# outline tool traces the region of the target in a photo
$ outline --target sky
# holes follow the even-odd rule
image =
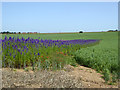
[[[50,33],[69,32],[77,32],[81,31],[88,32],[107,31],[112,29],[115,30],[118,28],[118,3],[116,2],[3,2],[2,5],[2,31],[19,32],[31,32]]]

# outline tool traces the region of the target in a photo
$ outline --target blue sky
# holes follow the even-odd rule
[[[2,5],[2,30],[4,31],[19,32],[38,32],[45,33],[64,32],[78,32],[81,30],[85,31],[83,32],[102,31],[106,31],[110,29],[117,29],[118,27],[118,3],[116,2],[3,2]]]

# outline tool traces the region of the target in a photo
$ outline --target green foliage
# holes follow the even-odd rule
[[[104,69],[103,72],[104,78],[107,83],[110,79],[110,71],[108,69]]]
[[[97,33],[85,33],[79,34],[79,33],[61,34],[20,34],[8,35],[6,36],[17,37],[22,37],[26,38],[30,37],[36,39],[39,37],[43,39],[61,40],[85,39],[101,39],[101,41],[98,45],[86,48],[83,48],[77,51],[74,48],[74,51],[71,51],[71,55],[65,57],[63,56],[59,56],[55,53],[54,55],[52,51],[51,53],[50,51],[51,55],[48,62],[48,60],[45,62],[47,62],[48,70],[50,67],[51,69],[53,65],[54,67],[54,63],[51,62],[59,63],[54,69],[57,67],[57,68],[64,67],[59,65],[65,65],[63,64],[61,64],[58,61],[57,57],[62,57],[64,62],[66,62],[65,64],[68,64],[75,66],[76,64],[76,62],[81,65],[87,66],[97,70],[98,72],[102,72],[106,81],[107,82],[111,80],[112,78],[112,82],[116,82],[116,81],[118,78],[118,74],[120,66],[118,64],[118,32],[103,32],[99,33],[95,32]],[[31,58],[30,60],[29,58],[28,63],[30,63]],[[5,36],[6,35],[2,35],[3,39]],[[40,66],[42,67],[46,67],[45,64],[44,66]],[[65,50],[63,50],[63,53],[65,53]],[[28,57],[24,57],[26,61],[26,59]],[[39,66],[39,62],[37,65]],[[5,57],[8,58],[9,60],[9,57]],[[6,53],[8,52],[7,50]],[[74,58],[71,57],[73,56]],[[42,59],[37,59],[40,60]],[[19,62],[14,62],[17,63]],[[44,49],[43,51],[45,51]],[[7,63],[9,63],[8,61]],[[6,60],[7,62],[7,59]],[[4,64],[3,65],[4,67]]]
[[[92,47],[82,48],[82,49],[77,51],[75,54],[74,58],[77,60],[75,61],[81,65],[85,66],[90,67],[98,71],[99,72],[101,72],[101,70],[104,76],[105,81],[107,82],[111,80],[112,78],[112,82],[116,82],[116,81],[118,78],[118,74],[120,66],[118,64],[118,38],[117,34],[119,33],[115,32],[109,33],[111,32],[107,33],[102,33],[96,34],[99,36],[93,36],[94,38],[99,39],[101,38],[102,40],[99,45],[94,46]],[[110,74],[112,74],[112,77],[110,77]],[[91,34],[92,36],[92,33]]]

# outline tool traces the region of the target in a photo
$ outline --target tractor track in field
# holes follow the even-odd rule
[[[8,68],[2,68],[2,87],[5,88],[118,88],[118,85],[109,85],[105,84],[105,82],[101,77],[103,76],[99,73],[98,73],[94,70],[93,69],[82,66],[75,67],[68,65],[66,66],[65,66],[63,70],[51,71],[44,70],[34,71],[35,72],[31,71],[33,70],[25,71],[21,69],[18,69],[12,70]]]

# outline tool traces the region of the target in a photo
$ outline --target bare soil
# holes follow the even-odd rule
[[[118,88],[118,85],[108,85],[106,84],[104,79],[103,79],[101,74],[96,72],[96,71],[90,68],[89,68],[82,66],[75,67],[68,65],[66,66],[65,66],[63,70],[51,71],[44,70],[40,70],[32,71],[33,70],[26,71],[22,69],[16,69],[12,70],[8,68],[2,68],[2,87],[5,88]]]

